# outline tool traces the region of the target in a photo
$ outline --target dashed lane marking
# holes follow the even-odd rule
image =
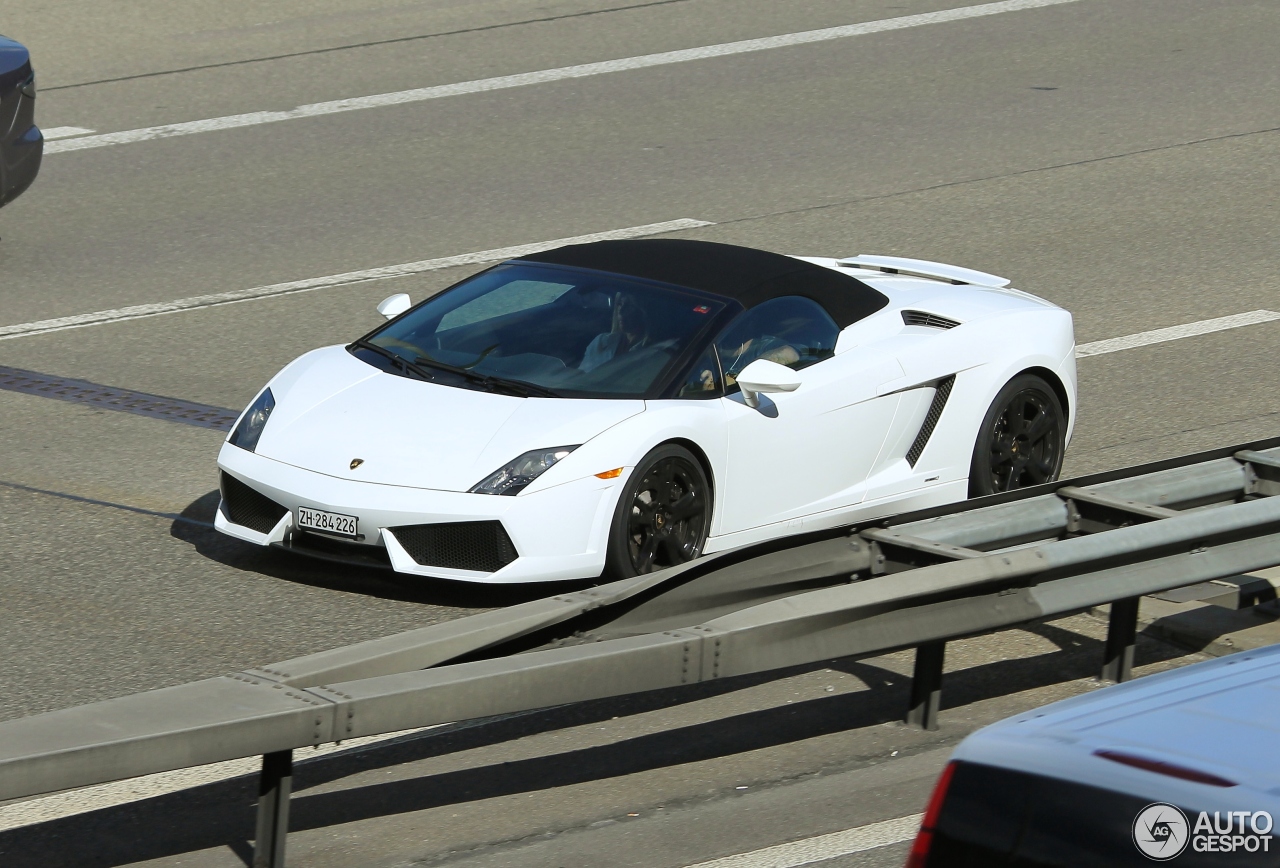
[[[683,218],[668,221],[534,243],[312,278],[150,304],[145,304],[0,327],[0,341],[40,334],[138,319],[327,288],[412,275],[458,266],[480,264],[514,258],[566,245],[642,237],[713,225],[710,221]]]
[[[154,140],[416,102],[519,87],[761,51],[839,39],[1076,2],[1081,0],[1003,0],[1003,1],[835,27],[563,67],[415,89],[304,105],[285,111],[261,111],[82,137],[46,144],[45,154],[52,154]]]
[[[0,390],[13,391],[223,431],[228,431],[238,416],[238,411],[42,373],[0,366]],[[1085,358],[1257,324],[1280,320],[1280,312],[1257,310],[1250,312],[1200,321],[1078,345],[1076,358]],[[168,310],[97,319],[7,335],[13,337],[79,327],[193,309],[194,305]],[[303,291],[342,283],[325,283],[285,291]],[[82,319],[72,317],[32,324],[36,326]],[[135,309],[84,315],[84,317],[98,317]],[[389,269],[375,269],[370,272],[353,272],[339,277],[385,271]],[[212,303],[223,304],[250,299],[236,298]],[[295,286],[309,282],[301,281],[294,284],[280,284],[275,287]],[[509,252],[518,248],[508,248],[503,251],[489,251],[485,253]],[[176,305],[199,299],[188,299],[172,303]],[[6,338],[0,328],[0,341]],[[376,277],[366,277],[361,280],[380,279]],[[437,263],[452,260],[431,260]]]
[[[63,127],[46,128],[41,130],[44,140],[47,141],[91,134],[96,130],[71,126],[65,126]]]
[[[1078,345],[1075,357],[1080,358],[1111,353],[1221,331],[1278,320],[1280,320],[1280,311],[1260,310],[1214,318]]]
[[[794,868],[911,840],[918,830],[923,814],[914,814],[837,832],[698,863],[687,868]]]

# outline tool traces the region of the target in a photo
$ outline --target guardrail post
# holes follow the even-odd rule
[[[253,863],[253,868],[284,868],[292,774],[292,750],[264,754],[259,786],[259,799]]]
[[[1111,602],[1109,625],[1105,648],[1105,657],[1101,675],[1102,680],[1119,683],[1131,680],[1140,597],[1132,597]]]
[[[906,723],[920,725],[923,729],[932,731],[938,729],[938,720],[946,641],[923,643],[916,650],[909,708],[906,718]]]

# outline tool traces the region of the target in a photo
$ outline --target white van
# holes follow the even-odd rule
[[[1165,861],[1177,866],[1280,866],[1280,830],[1272,827],[1280,817],[1280,644],[1146,677],[1017,715],[974,733],[959,745],[938,781],[907,864],[908,868],[956,868],[960,866],[1071,866],[1133,866]]]

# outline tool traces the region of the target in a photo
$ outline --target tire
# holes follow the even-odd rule
[[[1064,411],[1055,390],[1041,378],[1024,373],[1009,381],[997,395],[985,416],[978,433],[972,458],[969,482],[969,497],[977,497],[1026,487],[1057,480],[1062,466],[1065,444],[1066,424]]]
[[[712,492],[706,473],[698,459],[688,450],[675,444],[666,444],[655,448],[640,461],[623,490],[611,525],[603,579],[610,580],[626,578],[685,563],[700,556],[709,532],[712,502]]]

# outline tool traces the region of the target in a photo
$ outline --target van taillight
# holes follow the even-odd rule
[[[935,829],[956,765],[954,761],[946,766],[938,779],[922,820],[921,826],[905,864],[904,868],[924,868],[927,863]]]

